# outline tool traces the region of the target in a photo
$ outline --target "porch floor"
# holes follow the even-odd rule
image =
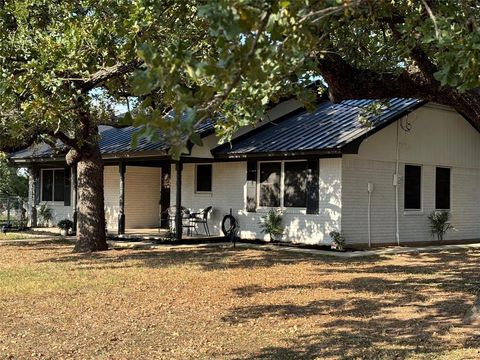
[[[137,229],[126,229],[124,235],[119,235],[114,231],[109,231],[108,234],[109,237],[117,239],[140,240],[159,240],[164,239],[167,235],[169,231],[168,229],[150,228],[141,228]],[[182,238],[184,240],[198,240],[202,239],[215,240],[223,239],[223,236],[213,235],[209,236],[201,233],[194,233],[188,236],[184,231]]]

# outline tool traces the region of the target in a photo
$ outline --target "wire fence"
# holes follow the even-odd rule
[[[27,216],[27,200],[20,197],[0,196],[0,228],[9,228],[26,229],[28,221]]]

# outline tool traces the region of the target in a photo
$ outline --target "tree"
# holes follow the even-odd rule
[[[98,124],[120,125],[114,114],[114,105],[130,101],[128,77],[143,64],[137,55],[137,45],[147,40],[158,48],[169,48],[172,39],[182,38],[185,44],[197,44],[202,32],[197,31],[200,24],[192,18],[195,8],[188,4],[178,1],[84,0],[73,1],[7,0],[0,3],[0,150],[10,151],[42,141],[67,151],[66,159],[69,166],[77,166],[78,180],[78,224],[75,251],[81,252],[103,250],[107,248],[105,229],[103,186],[103,164],[98,144]],[[173,57],[165,66],[171,69],[175,61]]]
[[[451,106],[467,117],[476,126],[480,125],[479,64],[479,4],[472,0],[420,0],[412,1],[342,0],[309,1],[237,0],[158,1],[152,0],[81,0],[65,2],[51,2],[39,0],[0,1],[0,58],[1,64],[0,91],[0,149],[9,150],[41,140],[54,144],[59,139],[68,149],[67,161],[71,165],[78,164],[79,188],[79,204],[77,252],[106,249],[104,229],[102,163],[98,147],[98,123],[119,124],[112,115],[112,104],[133,99],[134,110],[123,121],[143,126],[143,134],[155,140],[158,128],[170,144],[172,158],[179,159],[188,141],[201,145],[201,140],[195,133],[196,127],[208,118],[216,118],[216,130],[222,141],[228,141],[239,127],[256,123],[269,105],[285,97],[295,96],[310,108],[327,85],[330,98],[335,101],[352,98],[381,99],[398,96],[415,97]],[[319,79],[318,86],[310,86]]]
[[[0,196],[6,196],[26,198],[28,195],[28,180],[25,175],[21,174],[19,170],[11,167],[7,162],[5,154],[0,153]]]
[[[217,121],[217,132],[226,142],[240,126],[257,122],[267,105],[285,96],[297,96],[308,108],[316,98],[316,92],[328,91],[331,100],[335,102],[357,98],[384,99],[394,97],[414,97],[450,106],[465,116],[480,130],[480,62],[480,3],[472,0],[443,0],[389,1],[385,0],[301,1],[256,1],[223,0],[203,2],[197,14],[207,22],[210,36],[216,38],[214,51],[199,53],[187,48],[181,55],[175,74],[165,73],[154,59],[164,59],[170,56],[168,52],[151,44],[142,46],[140,54],[146,65],[145,70],[139,71],[134,82],[136,92],[144,97],[143,109],[150,108],[156,91],[166,95],[159,101],[154,101],[156,110],[147,112],[148,116],[138,116],[135,122],[180,128],[183,120],[178,116],[176,124],[159,120],[160,109],[171,108],[190,114],[191,123],[196,124],[209,117],[221,115],[222,121]],[[320,79],[317,88],[308,85]],[[182,132],[194,131],[193,125]]]

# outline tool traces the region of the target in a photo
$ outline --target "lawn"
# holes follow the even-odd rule
[[[50,239],[59,236],[59,231],[55,228],[48,228],[42,229],[38,228],[34,230],[16,231],[9,230],[6,234],[0,232],[0,241],[5,240],[21,240],[42,239]]]
[[[136,251],[132,250],[110,251],[91,256],[71,254],[72,245],[57,242],[0,244],[0,359],[58,359],[211,359],[315,359],[480,359],[480,331],[462,325],[461,318],[478,291],[480,256],[478,251],[436,252],[428,254],[411,254],[349,260],[310,256],[286,252],[245,249],[217,248]]]

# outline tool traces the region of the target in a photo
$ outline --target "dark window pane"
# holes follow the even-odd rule
[[[52,201],[53,197],[53,171],[51,170],[45,170],[43,171],[42,172],[42,201]]]
[[[206,165],[197,165],[196,187],[196,191],[203,192],[211,192],[212,190],[212,166],[213,165],[210,164]]]
[[[405,165],[404,188],[405,195],[404,202],[404,208],[406,209],[417,210],[421,209],[421,167],[412,165]]]
[[[260,163],[260,195],[259,204],[260,206],[275,207],[280,207],[280,185],[281,163],[277,162],[271,163]]]
[[[440,209],[444,210],[446,209],[450,209],[450,168],[436,168],[436,175],[435,198],[435,205],[436,209]]]
[[[299,162],[285,162],[284,167],[285,174],[284,177],[284,207],[306,207],[306,194],[307,172],[307,161],[301,161]]]
[[[65,182],[65,174],[63,169],[61,170],[55,170],[54,173],[54,201],[64,201],[65,194],[64,190]]]

